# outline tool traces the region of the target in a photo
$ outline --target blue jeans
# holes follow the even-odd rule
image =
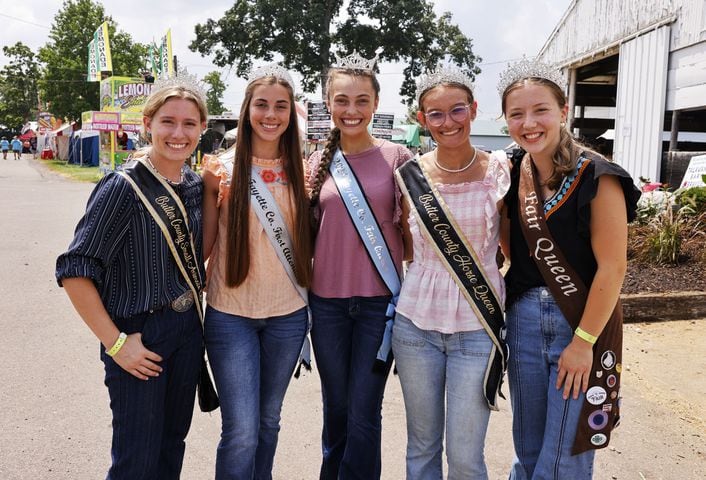
[[[391,361],[382,368],[374,368],[377,351],[382,340],[386,321],[385,315],[390,296],[338,298],[323,298],[310,293],[309,298],[313,316],[312,341],[316,362],[322,384],[323,416],[322,449],[323,457],[320,475],[320,480],[345,480],[350,479],[373,480],[381,478],[381,415],[383,395]]]
[[[529,289],[511,305],[506,316],[508,345],[510,353],[508,368],[513,419],[513,435],[516,457],[509,478],[516,480],[534,479],[579,480],[592,478],[594,450],[572,456],[571,451],[574,441],[584,397],[582,393],[577,400],[561,398],[563,391],[555,388],[558,372],[558,361],[561,353],[572,340],[573,332],[547,287]]]
[[[468,331],[449,334],[420,329],[398,312],[393,330],[392,345],[404,397],[407,422],[407,480],[437,480],[442,478],[442,446],[445,428],[448,466],[448,480],[487,479],[487,471],[484,459],[484,444],[490,412],[483,393],[483,384],[492,342],[484,330]]]
[[[205,321],[205,336],[208,355],[220,400],[222,427],[221,439],[217,449],[216,468],[216,479],[272,479],[272,469],[280,427],[281,410],[286,391],[304,341],[308,321],[306,309],[302,308],[290,314],[264,319],[254,319],[225,313],[208,306]]]
[[[138,315],[126,319],[114,318],[117,328],[128,334],[141,332],[144,346],[162,357],[160,364],[164,370],[157,376],[146,381],[138,379],[124,370],[101,348],[101,356],[105,369],[105,383],[108,388],[113,417],[112,464],[107,476],[108,480],[161,479],[179,479],[185,447],[185,439],[189,429],[194,409],[195,392],[203,356],[203,341],[201,324],[196,309],[192,308],[187,312],[179,313],[169,309]]]

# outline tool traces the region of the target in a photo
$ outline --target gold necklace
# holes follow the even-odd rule
[[[150,168],[160,177],[171,185],[177,185],[181,184],[184,180],[184,166],[181,167],[180,172],[180,177],[179,181],[174,181],[163,175],[153,164],[149,155],[150,154],[146,155],[146,160]]]

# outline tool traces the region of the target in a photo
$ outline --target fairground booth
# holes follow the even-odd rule
[[[82,112],[82,130],[99,132],[100,166],[101,172],[108,172],[123,164],[134,149],[142,124],[142,108],[152,88],[152,84],[145,82],[143,78],[135,77],[113,77],[101,80],[100,99],[101,110]]]

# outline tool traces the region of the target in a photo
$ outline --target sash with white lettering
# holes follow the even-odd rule
[[[176,193],[168,183],[158,176],[139,159],[119,172],[130,184],[163,233],[165,240],[182,275],[193,294],[199,316],[203,324],[203,312],[201,298],[203,284],[200,271],[198,267],[198,259],[194,247],[193,237],[188,223],[186,209]]]
[[[300,354],[300,365],[304,365],[306,369],[311,370],[311,352],[308,334],[311,327],[311,315],[308,305],[308,290],[299,284],[295,274],[294,250],[287,227],[275,199],[260,176],[260,170],[254,166],[251,171],[250,187],[251,199],[251,207],[258,218],[272,246],[294,287],[307,306],[309,321],[303,345]],[[296,369],[295,377],[299,376],[299,368]]]
[[[573,330],[579,325],[588,297],[588,290],[582,280],[567,260],[550,233],[545,217],[542,203],[537,193],[540,189],[531,159],[526,154],[520,165],[519,202],[518,209],[523,232],[532,257],[561,311]],[[608,445],[612,429],[620,423],[620,380],[622,368],[622,308],[619,299],[609,320],[593,348],[593,364],[574,442],[572,453],[577,454],[592,449],[604,448]]]
[[[489,407],[493,410],[498,410],[497,401],[498,393],[502,397],[501,388],[503,375],[507,365],[508,349],[505,340],[505,324],[503,310],[498,295],[487,278],[476,253],[458,225],[440,193],[430,180],[417,159],[406,163],[395,171],[403,193],[413,207],[412,211],[416,218],[421,231],[425,236],[463,295],[492,341],[493,345],[484,377],[484,394]]]
[[[329,170],[350,218],[354,225],[370,259],[385,284],[392,294],[392,298],[386,312],[387,319],[386,326],[381,345],[377,353],[377,360],[381,362],[387,362],[391,349],[391,337],[394,313],[401,286],[400,278],[381,229],[355,175],[340,149],[335,152]]]

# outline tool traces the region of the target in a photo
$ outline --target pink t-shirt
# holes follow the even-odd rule
[[[410,213],[408,220],[413,242],[413,259],[406,273],[396,311],[408,318],[420,329],[436,331],[449,334],[480,329],[481,325],[472,309],[434,250],[422,234],[414,214]],[[465,236],[477,254],[488,280],[498,294],[500,304],[504,306],[505,296],[504,282],[496,263],[496,254],[499,243],[500,215],[496,205],[507,192],[510,186],[509,164],[503,150],[491,153],[484,180],[457,184],[437,184],[437,188]]]
[[[320,225],[314,251],[312,293],[327,298],[345,298],[355,296],[367,297],[389,295],[389,291],[375,269],[349,216],[332,178],[328,175],[322,187],[319,200],[319,211]],[[403,255],[403,244],[399,223],[400,211],[400,193],[394,181],[394,170],[413,156],[405,147],[384,140],[380,145],[359,153],[346,156],[382,231],[393,260],[400,272]],[[321,157],[321,151],[312,153],[308,163],[310,180],[316,173]]]

